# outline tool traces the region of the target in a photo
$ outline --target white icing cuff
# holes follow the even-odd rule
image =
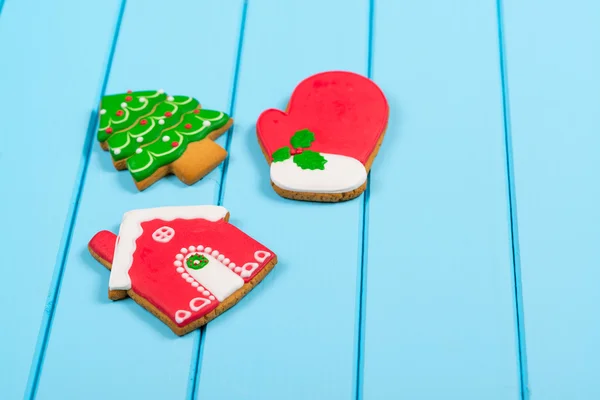
[[[296,192],[325,193],[343,193],[352,191],[360,187],[366,182],[367,176],[367,172],[363,164],[359,161],[353,158],[341,155],[322,153],[321,154],[327,161],[323,170],[313,170],[303,169],[297,166],[293,160],[293,156],[284,161],[271,163],[270,172],[271,181],[278,187],[285,190]]]
[[[132,264],[134,255],[136,248],[136,240],[142,235],[143,231],[140,223],[157,219],[161,219],[165,221],[171,221],[177,219],[204,219],[215,222],[224,218],[228,212],[224,207],[211,205],[205,206],[195,206],[165,207],[136,210],[125,213],[120,228],[117,243],[115,249],[109,282],[109,290],[129,290],[131,287],[131,281],[128,272]]]

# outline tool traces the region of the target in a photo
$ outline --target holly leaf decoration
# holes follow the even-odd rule
[[[324,170],[324,166],[327,161],[320,153],[314,151],[308,150],[304,150],[302,153],[294,155],[293,162],[299,167],[303,169],[315,170],[317,169]]]
[[[286,160],[291,157],[290,151],[289,147],[285,146],[277,150],[272,154],[273,162],[281,162]]]
[[[302,148],[310,148],[311,144],[315,139],[315,134],[307,129],[302,129],[304,130],[297,131],[293,136],[290,141],[292,147],[297,149]]]

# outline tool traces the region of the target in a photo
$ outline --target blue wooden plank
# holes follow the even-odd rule
[[[231,157],[225,185],[224,204],[231,212],[233,222],[276,252],[280,262],[267,278],[233,309],[206,327],[198,379],[198,399],[348,399],[352,397],[355,362],[355,319],[362,205],[361,199],[339,204],[314,204],[282,199],[270,188],[269,169],[256,140],[255,123],[261,111],[273,107],[284,108],[295,85],[311,74],[325,70],[344,69],[366,74],[368,18],[368,1],[329,1],[312,0],[300,2],[249,2],[235,116],[237,120],[232,136]]]
[[[501,84],[495,1],[468,0],[459,5],[445,1],[401,2],[388,0],[377,2],[374,35],[373,76],[389,96],[391,111],[389,130],[379,157],[373,165],[369,206],[363,384],[362,399],[400,398],[415,399],[518,399],[520,395],[513,285]]]
[[[38,390],[39,399],[71,398],[104,399],[114,396],[149,399],[184,398],[188,390],[188,381],[194,345],[199,336],[198,332],[179,338],[169,328],[130,299],[114,303],[107,298],[108,272],[89,255],[86,244],[96,232],[103,229],[117,230],[123,213],[131,209],[170,205],[212,204],[216,201],[221,171],[216,170],[190,188],[174,177],[163,179],[141,193],[137,191],[128,172],[115,172],[108,154],[94,142],[54,323]],[[206,107],[225,110],[229,108],[232,75],[235,62],[241,5],[240,1],[219,2],[183,0],[166,3],[162,1],[130,0],[127,4],[107,90],[110,94],[129,89],[163,88],[170,93],[193,95]]]
[[[600,399],[600,386],[597,382],[600,359],[598,311],[600,305],[598,244],[600,240],[600,189],[596,183],[600,166],[600,121],[597,114],[600,109],[600,58],[597,51],[600,41],[598,26],[600,3],[594,0],[529,2],[504,0],[504,24],[511,118],[514,168],[526,337],[529,387],[532,399]]]
[[[73,210],[73,195],[82,171],[82,150],[91,111],[96,103],[104,72],[120,2],[116,0],[82,2],[67,0],[47,2],[24,0],[6,2],[0,20],[0,94],[0,166],[2,181],[0,213],[3,227],[0,244],[1,262],[4,286],[0,293],[4,324],[0,332],[0,392],[3,399],[21,398],[26,390],[32,359],[37,358],[43,344],[44,328],[40,329],[41,321],[46,321],[52,306],[52,298],[48,296],[48,288],[56,281],[61,264],[61,257]],[[30,375],[36,375],[35,359]],[[20,148],[16,151],[10,151],[15,146]]]

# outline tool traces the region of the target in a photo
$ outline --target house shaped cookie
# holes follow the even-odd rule
[[[276,254],[228,222],[229,212],[222,206],[186,206],[156,208],[131,211],[124,215],[118,236],[108,231],[98,232],[89,243],[89,251],[95,259],[111,270],[109,284],[109,299],[118,300],[129,296],[165,323],[178,335],[183,335],[207,323],[234,305],[268,274],[277,262]]]

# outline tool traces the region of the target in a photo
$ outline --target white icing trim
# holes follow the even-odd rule
[[[184,264],[185,272],[180,272],[183,278],[189,283],[197,282],[207,290],[201,293],[205,296],[213,295],[220,301],[224,300],[244,285],[244,280],[237,274],[232,272],[217,259],[215,254],[219,254],[218,250],[214,250],[209,247],[204,249],[204,252],[200,251],[182,252],[186,249],[175,256],[175,263],[180,262],[179,257],[186,253]],[[199,254],[207,258],[209,264],[197,270],[189,268],[185,263],[191,256]],[[187,278],[192,276],[192,281]],[[199,249],[204,246],[198,246]],[[195,246],[190,246],[190,249],[194,247]]]
[[[242,268],[238,267],[234,271],[239,273],[242,278],[246,278],[252,275],[252,274],[259,266],[259,264],[255,262],[247,262],[241,267]],[[250,269],[247,268],[250,267]]]
[[[272,253],[262,250],[257,250],[254,254],[255,260],[259,262],[260,263],[264,262],[271,254]]]
[[[190,311],[186,310],[178,310],[175,314],[175,321],[178,323],[180,323],[187,319],[192,315]]]
[[[191,300],[189,304],[190,309],[195,312],[198,311],[205,306],[211,303],[210,299],[208,299],[200,297],[196,297]],[[198,305],[194,304],[198,301],[203,301],[202,305]],[[214,296],[212,296],[213,298],[214,300]]]
[[[138,210],[127,212],[124,216],[119,230],[118,241],[116,245],[109,283],[109,290],[129,290],[131,287],[131,281],[128,272],[133,261],[133,257],[136,247],[135,241],[142,235],[143,231],[141,227],[142,222],[150,221],[156,219],[161,219],[165,221],[171,221],[178,218],[185,219],[205,219],[209,221],[215,222],[224,218],[228,212],[224,207],[211,205],[203,206],[189,206],[153,208]]]
[[[299,167],[293,162],[293,156],[284,161],[271,163],[270,172],[271,181],[278,187],[285,190],[296,192],[325,193],[340,193],[349,192],[358,188],[366,182],[367,176],[367,172],[363,164],[359,161],[353,158],[341,155],[321,153],[323,157],[327,160],[323,170],[306,170]]]

